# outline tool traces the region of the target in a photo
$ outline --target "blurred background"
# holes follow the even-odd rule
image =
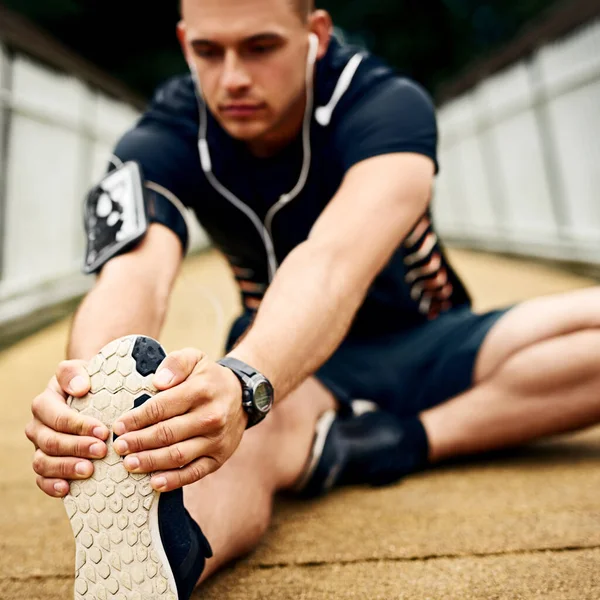
[[[600,0],[317,0],[319,6],[330,10],[341,35],[376,52],[428,89],[438,106],[440,170],[433,207],[438,230],[449,249],[449,258],[473,295],[476,310],[485,310],[538,296],[598,285],[600,270]],[[81,274],[84,247],[82,209],[84,196],[104,171],[115,142],[138,118],[155,86],[168,77],[186,70],[175,36],[178,0],[0,0],[0,455],[0,600],[62,600],[73,597],[74,540],[62,504],[44,496],[35,485],[30,463],[33,449],[23,433],[33,398],[42,391],[64,354],[72,311],[94,280]],[[502,598],[599,600],[600,428],[494,459],[451,465],[367,494],[359,490],[329,496],[318,503],[277,504],[274,527],[260,550],[202,590],[202,598]],[[169,351],[193,345],[215,358],[221,355],[228,324],[240,311],[239,292],[221,256],[207,247],[207,238],[196,223],[192,243],[197,252],[186,261],[176,284],[160,343]]]
[[[340,34],[382,56],[403,73],[416,79],[428,89],[438,105],[441,174],[438,179],[434,211],[442,238],[452,246],[559,261],[571,269],[594,271],[600,267],[600,106],[600,1],[584,0],[327,0],[318,4],[331,12]],[[80,274],[84,246],[81,204],[88,187],[102,174],[115,141],[136,120],[156,84],[186,69],[175,36],[177,2],[144,3],[109,0],[5,0],[0,3],[0,347],[70,310],[92,282]],[[195,248],[204,248],[207,242],[199,227],[194,235]]]

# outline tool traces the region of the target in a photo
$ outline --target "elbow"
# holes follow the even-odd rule
[[[102,269],[97,280],[96,287],[107,295],[117,298],[126,304],[137,299],[137,303],[143,303],[146,310],[150,309],[161,321],[167,309],[173,282],[171,278],[162,273],[159,265],[152,266],[139,261],[132,260],[132,256],[125,255],[111,259]]]

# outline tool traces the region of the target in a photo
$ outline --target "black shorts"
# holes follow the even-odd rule
[[[472,384],[474,366],[480,347],[491,328],[509,309],[499,310],[477,315],[466,306],[449,311],[432,320],[403,331],[381,336],[359,339],[348,337],[326,363],[314,374],[340,401],[345,403],[353,399],[367,399],[375,402],[383,408],[401,417],[417,415],[422,411],[441,403],[467,390]],[[230,332],[228,343],[228,350],[250,324],[250,315],[243,315],[235,321]]]

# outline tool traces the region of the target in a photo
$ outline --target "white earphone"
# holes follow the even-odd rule
[[[203,99],[203,95],[198,74],[195,64],[191,60],[187,61],[188,67],[190,71],[192,79],[195,85],[196,92],[199,98]]]
[[[309,37],[309,47],[308,60],[308,64],[312,66],[315,64],[317,56],[319,44],[319,39],[316,34],[311,32],[308,37]]]

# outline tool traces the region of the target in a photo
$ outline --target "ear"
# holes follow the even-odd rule
[[[187,43],[186,31],[185,24],[182,19],[177,23],[176,30],[176,34],[183,53],[185,58],[186,62],[189,62],[190,56],[189,49]]]
[[[317,60],[321,59],[326,54],[333,30],[333,25],[331,17],[327,11],[323,10],[315,10],[309,17],[309,30],[317,36],[319,40],[319,46],[317,54]]]

